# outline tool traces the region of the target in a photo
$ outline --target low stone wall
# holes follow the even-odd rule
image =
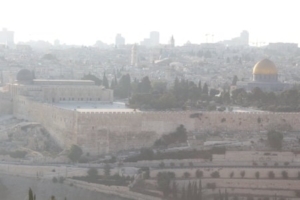
[[[71,179],[68,179],[63,183],[70,184],[68,185],[72,184],[75,186],[85,189],[95,191],[99,191],[97,192],[104,193],[114,195],[130,199],[139,200],[162,200],[159,198],[157,198],[130,191],[128,187],[116,186],[108,186],[90,183],[85,182]]]

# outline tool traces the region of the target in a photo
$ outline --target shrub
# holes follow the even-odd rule
[[[216,183],[207,183],[207,186],[206,184],[207,189],[212,189],[212,190],[216,189]]]
[[[268,174],[268,175],[270,179],[274,179],[275,177],[275,175],[273,171],[270,171]]]
[[[245,175],[245,171],[241,171],[240,174],[243,179]]]
[[[258,124],[259,123],[261,123],[261,118],[259,116],[257,119]]]
[[[188,172],[184,172],[183,177],[187,179],[188,178],[190,177],[190,173]]]
[[[280,132],[274,131],[270,131],[267,133],[268,141],[268,142],[273,149],[280,150],[282,148],[283,134]]]
[[[164,168],[165,167],[165,163],[163,162],[162,161],[159,165],[160,168]]]
[[[197,169],[195,173],[197,179],[198,178],[202,178],[203,176],[203,171],[202,171],[198,169]]]
[[[260,172],[257,171],[255,174],[256,179],[259,179],[260,177]]]
[[[282,173],[282,178],[284,179],[288,179],[288,175],[287,171],[282,171],[281,175]]]
[[[219,172],[217,171],[213,172],[211,174],[212,179],[213,178],[219,178],[220,176]]]
[[[98,175],[98,170],[95,168],[90,168],[87,172],[88,176],[91,178],[96,178]]]
[[[52,180],[53,183],[57,183],[58,181],[56,177],[53,177]]]
[[[76,145],[72,145],[71,150],[70,148],[68,156],[69,158],[72,162],[77,162],[81,156],[83,152],[81,148],[80,147]]]
[[[63,183],[65,179],[65,178],[61,176],[60,178],[59,176],[59,183]]]

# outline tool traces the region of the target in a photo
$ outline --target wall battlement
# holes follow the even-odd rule
[[[67,148],[73,144],[77,144],[81,146],[85,152],[93,154],[99,154],[128,149],[152,146],[154,142],[164,134],[167,134],[173,131],[182,123],[188,131],[195,132],[257,132],[271,130],[296,131],[300,131],[300,125],[299,121],[300,113],[245,112],[206,112],[194,111],[138,112],[79,112],[75,110],[69,110],[61,108],[48,104],[31,100],[23,96],[19,96],[14,99],[13,113],[16,117],[41,123],[51,134],[62,147]]]

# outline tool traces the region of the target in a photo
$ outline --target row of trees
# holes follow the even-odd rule
[[[173,87],[167,89],[167,84],[162,82],[151,82],[148,77],[144,77],[140,82],[136,80],[133,84],[133,90],[132,95],[129,101],[130,106],[134,107],[164,110],[175,108],[183,108],[187,106],[197,106],[197,101],[201,100],[205,101],[210,100],[217,94],[219,93],[219,90],[213,89],[209,89],[206,83],[202,87],[201,80],[197,84],[192,81],[181,79],[176,78],[174,82]]]
[[[28,195],[28,200],[36,200],[36,196],[33,192],[31,188],[29,188]],[[50,198],[52,200],[56,200],[55,196],[52,195]],[[65,200],[67,200],[66,196],[64,199]]]
[[[214,147],[214,148],[207,150],[199,150],[193,149],[195,150],[179,150],[175,152],[163,152],[157,151],[159,152],[155,153],[150,149],[141,149],[140,154],[126,158],[124,162],[136,162],[142,160],[155,160],[176,159],[180,159],[178,160],[187,159],[206,159],[211,160],[213,154],[224,154],[227,150],[223,147]]]
[[[300,111],[300,94],[299,87],[296,86],[292,89],[286,90],[280,93],[276,94],[273,92],[264,92],[259,88],[254,88],[249,94],[245,89],[241,88],[234,90],[230,96],[229,87],[224,87],[222,93],[217,97],[215,96],[221,92],[218,90],[213,88],[209,88],[206,82],[202,87],[201,80],[197,83],[190,81],[176,78],[174,81],[173,87],[168,88],[166,82],[155,81],[151,81],[148,76],[145,77],[140,80],[135,79],[132,81],[129,74],[123,75],[119,80],[116,76],[112,79],[110,85],[105,73],[103,76],[102,80],[93,75],[89,74],[81,78],[84,80],[93,80],[97,85],[101,85],[114,90],[115,97],[120,98],[130,98],[129,104],[133,107],[163,110],[175,108],[185,108],[186,106],[203,107],[203,106],[208,109],[207,105],[199,104],[199,101],[210,101],[212,100],[217,103],[223,105],[230,105],[253,106],[272,111],[285,112],[291,112]],[[237,76],[234,76],[231,85],[236,85],[238,80]]]
[[[198,169],[195,173],[195,177],[199,179],[199,178],[203,178],[203,171],[202,171]],[[210,174],[211,179],[212,178],[220,178],[220,173],[217,171],[215,171]],[[287,171],[283,170],[281,173],[281,177],[284,179],[289,179],[289,176]],[[274,179],[275,177],[275,173],[273,171],[269,171],[268,174],[268,178],[270,179]],[[184,172],[182,177],[186,179],[190,178],[191,174],[188,172]],[[258,170],[254,175],[255,178],[258,179],[260,178],[260,173]],[[240,177],[243,178],[245,177],[246,173],[245,171],[241,171],[240,173]],[[230,178],[233,178],[235,176],[234,172],[231,172],[229,175]],[[300,173],[299,171],[297,178],[298,179],[300,179]]]
[[[232,104],[244,106],[248,107],[249,106],[253,106],[266,110],[281,112],[296,112],[300,111],[300,106],[299,108],[300,100],[300,93],[299,88],[295,87],[292,89],[286,90],[280,93],[276,94],[273,92],[265,92],[263,91],[259,88],[255,88],[249,93],[248,93],[243,89],[242,88],[232,91],[232,95],[231,100],[232,100]]]

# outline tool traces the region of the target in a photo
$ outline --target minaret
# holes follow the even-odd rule
[[[138,45],[134,44],[131,51],[131,65],[133,66],[137,66],[138,64],[138,57],[137,46]]]
[[[172,34],[172,36],[169,43],[170,43],[170,45],[173,49],[175,46],[175,40],[173,36]]]

